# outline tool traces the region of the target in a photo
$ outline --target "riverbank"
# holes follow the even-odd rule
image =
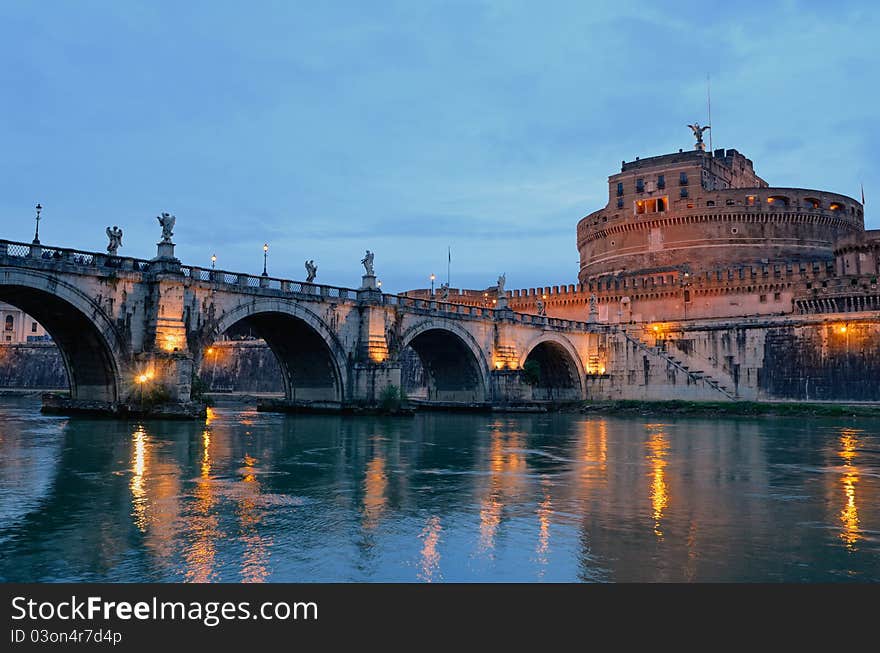
[[[581,405],[578,412],[590,414],[688,415],[711,416],[809,416],[834,417],[880,417],[880,403],[851,403],[776,401],[762,402],[741,401],[721,402],[692,402],[676,400],[666,401],[643,401],[621,400],[622,401],[588,402]]]

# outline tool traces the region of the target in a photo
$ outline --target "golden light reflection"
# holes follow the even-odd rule
[[[241,562],[241,581],[249,583],[265,582],[269,575],[268,569],[269,549],[272,543],[272,538],[260,534],[260,525],[263,519],[263,511],[260,499],[261,487],[256,473],[259,460],[246,453],[243,462],[241,494],[237,511],[240,522],[241,538],[244,544],[244,550]]]
[[[484,497],[480,503],[480,534],[478,548],[479,553],[491,555],[495,545],[495,539],[500,522],[504,504],[503,497],[518,494],[525,479],[526,463],[524,451],[525,433],[512,429],[512,423],[495,422],[492,427],[489,451],[489,469],[490,473],[489,486]]]
[[[607,482],[607,440],[608,424],[606,419],[590,420],[584,423],[584,430],[579,442],[577,452],[578,459],[581,464],[580,481],[581,499],[586,502],[589,498],[589,491],[600,482]]]
[[[420,536],[423,541],[423,546],[421,552],[421,563],[418,578],[425,582],[433,582],[434,579],[440,580],[440,554],[437,548],[439,541],[442,528],[439,516],[431,516],[428,521]]]
[[[845,472],[841,478],[845,499],[844,506],[840,513],[841,529],[840,538],[850,550],[854,550],[856,544],[863,536],[861,532],[858,511],[856,493],[856,485],[859,480],[859,472],[854,462],[858,455],[857,449],[858,445],[857,430],[847,428],[842,430],[839,438],[840,448],[837,455],[843,460]]]
[[[142,533],[146,531],[147,522],[146,518],[147,498],[144,481],[146,466],[147,435],[143,427],[138,427],[133,435],[132,474],[130,482],[130,488],[132,495],[132,506],[135,524]]]
[[[387,502],[388,477],[386,471],[386,459],[379,439],[372,440],[374,454],[367,466],[364,482],[363,517],[363,527],[368,530],[372,530],[377,526],[385,511]]]
[[[211,477],[211,433],[207,428],[202,435],[201,473],[194,488],[195,503],[192,514],[187,517],[189,528],[192,533],[192,542],[185,552],[186,566],[186,582],[211,582],[215,577],[214,567],[216,552],[216,541],[222,537],[219,527],[219,516],[213,513],[217,500],[214,481]]]
[[[553,510],[550,494],[550,482],[545,478],[540,482],[543,489],[543,498],[538,507],[537,512],[539,523],[539,534],[538,543],[536,548],[537,560],[541,568],[539,574],[543,576],[544,568],[548,562],[548,554],[550,550],[550,527]]]
[[[651,494],[652,510],[654,522],[654,533],[658,538],[662,538],[661,520],[669,502],[668,490],[665,475],[665,469],[667,465],[666,457],[669,449],[669,444],[664,433],[662,424],[647,424],[650,434],[648,444],[648,460],[651,466]]]

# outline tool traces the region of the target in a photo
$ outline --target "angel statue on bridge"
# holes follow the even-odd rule
[[[176,221],[176,217],[166,212],[162,212],[157,218],[158,221],[162,228],[162,243],[172,243],[173,229]]]
[[[366,249],[365,256],[361,261],[365,268],[365,276],[375,276],[374,273],[373,260],[374,262],[374,253]]]
[[[497,293],[498,297],[506,297],[505,291],[506,277],[506,273],[502,273],[498,278],[497,283]]]
[[[687,125],[692,131],[696,139],[695,149],[701,151],[705,149],[705,145],[703,141],[703,132],[711,129],[711,126],[703,126],[701,127],[699,123],[695,122],[696,123]]]
[[[117,255],[118,248],[122,246],[122,241],[123,231],[118,226],[114,225],[112,228],[108,226],[106,229],[106,233],[109,240],[109,243],[107,247],[107,251],[109,255],[113,256]]]
[[[317,267],[314,262],[314,260],[305,260],[305,267],[307,274],[306,283],[312,283],[316,276],[317,271]]]

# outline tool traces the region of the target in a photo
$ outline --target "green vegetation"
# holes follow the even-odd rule
[[[528,360],[522,365],[523,379],[528,385],[534,386],[539,384],[540,378],[540,366],[538,362],[533,360]]]
[[[191,379],[191,400],[194,401],[203,403],[209,406],[214,404],[210,397],[205,396],[210,389],[208,385],[202,381],[198,374],[193,373]]]
[[[401,409],[407,402],[407,396],[403,388],[389,383],[381,392],[379,400],[379,407],[382,412],[387,413],[392,413]]]
[[[617,401],[584,402],[580,411],[587,413],[651,414],[706,415],[732,415],[755,416],[767,415],[780,416],[819,416],[840,417],[857,416],[880,417],[880,405],[794,402],[756,402],[750,401],[710,402],[671,400],[673,401],[648,401],[621,400]]]

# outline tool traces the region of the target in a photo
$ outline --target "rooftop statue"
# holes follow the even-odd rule
[[[499,297],[505,296],[506,273],[502,273],[498,278],[497,283],[497,293]]]
[[[108,225],[106,232],[109,242],[107,249],[108,254],[115,257],[117,254],[118,248],[122,246],[122,241],[123,231],[118,226],[114,225],[111,229]]]
[[[162,228],[162,243],[172,243],[173,229],[176,221],[176,217],[166,212],[162,212],[157,218],[158,221]]]
[[[361,261],[365,268],[365,276],[375,276],[374,273],[373,260],[374,262],[374,253],[369,250],[366,250],[365,257]]]
[[[317,271],[317,267],[314,262],[314,260],[305,260],[305,268],[307,272],[307,276],[306,283],[312,283],[316,276]]]
[[[705,145],[703,141],[703,132],[712,128],[709,126],[703,126],[701,127],[699,123],[695,122],[696,123],[687,125],[692,131],[696,139],[695,149],[701,151],[705,149]]]

